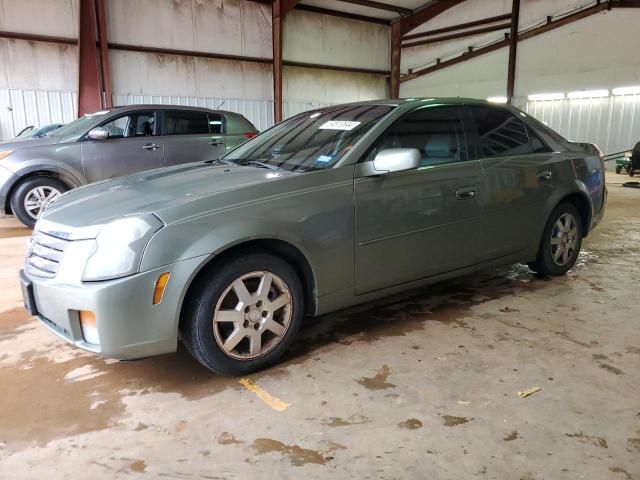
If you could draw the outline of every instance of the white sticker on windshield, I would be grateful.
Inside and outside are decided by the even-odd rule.
[[[319,129],[334,130],[341,130],[348,131],[352,130],[362,122],[354,121],[328,121],[319,127]]]

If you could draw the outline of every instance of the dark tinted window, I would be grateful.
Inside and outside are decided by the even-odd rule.
[[[538,135],[533,129],[527,126],[527,131],[529,135],[529,139],[530,143],[533,153],[545,153],[550,152],[553,150],[545,144]]]
[[[166,111],[166,135],[202,134],[209,134],[209,120],[206,112],[172,111]]]
[[[100,125],[107,130],[109,134],[109,138],[122,138],[146,136],[152,136],[156,135],[155,117],[154,112],[132,112],[125,115],[121,116]]]
[[[399,120],[383,134],[381,139],[366,158],[371,161],[379,151],[392,148],[414,148],[419,150],[422,158],[421,165],[426,166],[467,160],[467,155],[461,118],[457,107],[428,106],[410,113]]]
[[[478,157],[485,158],[529,154],[532,152],[526,128],[523,122],[506,109],[488,106],[471,106],[470,109],[476,124],[479,138]]]

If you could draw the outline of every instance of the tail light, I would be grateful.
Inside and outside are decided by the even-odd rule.
[[[247,132],[242,134],[244,136],[248,139],[250,139],[256,136],[258,134],[254,132]]]

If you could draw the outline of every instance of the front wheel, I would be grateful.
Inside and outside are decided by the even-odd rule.
[[[217,373],[234,376],[244,375],[267,366],[278,360],[290,345],[301,323],[304,309],[302,288],[300,280],[294,269],[281,258],[265,253],[253,253],[234,258],[221,264],[197,280],[185,301],[180,324],[181,338],[190,353],[204,366]]]
[[[16,188],[11,197],[11,209],[15,216],[25,225],[29,227],[34,226],[40,213],[44,210],[49,203],[68,190],[68,187],[61,181],[51,177],[41,176],[36,176],[25,180]]]
[[[540,274],[550,276],[557,276],[565,274],[576,264],[583,236],[583,229],[581,217],[577,208],[572,203],[562,203],[554,210],[546,224],[536,260],[529,265],[531,269]]]

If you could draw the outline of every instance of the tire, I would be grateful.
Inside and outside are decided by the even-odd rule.
[[[284,354],[298,331],[304,312],[304,299],[301,281],[293,268],[287,262],[276,256],[261,252],[248,252],[219,264],[196,281],[185,300],[180,321],[181,339],[192,356],[207,368],[222,375],[237,376],[245,375],[273,364]],[[271,278],[269,290],[261,291],[263,282]]]
[[[583,236],[583,227],[580,212],[572,203],[562,203],[553,211],[546,224],[539,249],[537,259],[528,266],[535,272],[547,276],[558,276],[566,274],[576,263],[580,250]],[[562,231],[562,227],[569,228],[567,232]]]
[[[63,182],[52,177],[40,176],[36,176],[27,179],[20,183],[11,196],[11,208],[14,215],[25,225],[29,227],[33,227],[43,206],[47,206],[45,202],[49,202],[69,189]]]
[[[622,166],[618,165],[615,168],[615,170],[616,174],[620,174],[622,170]]]
[[[632,177],[634,176],[635,172],[633,168],[630,168],[628,171],[629,176]]]

